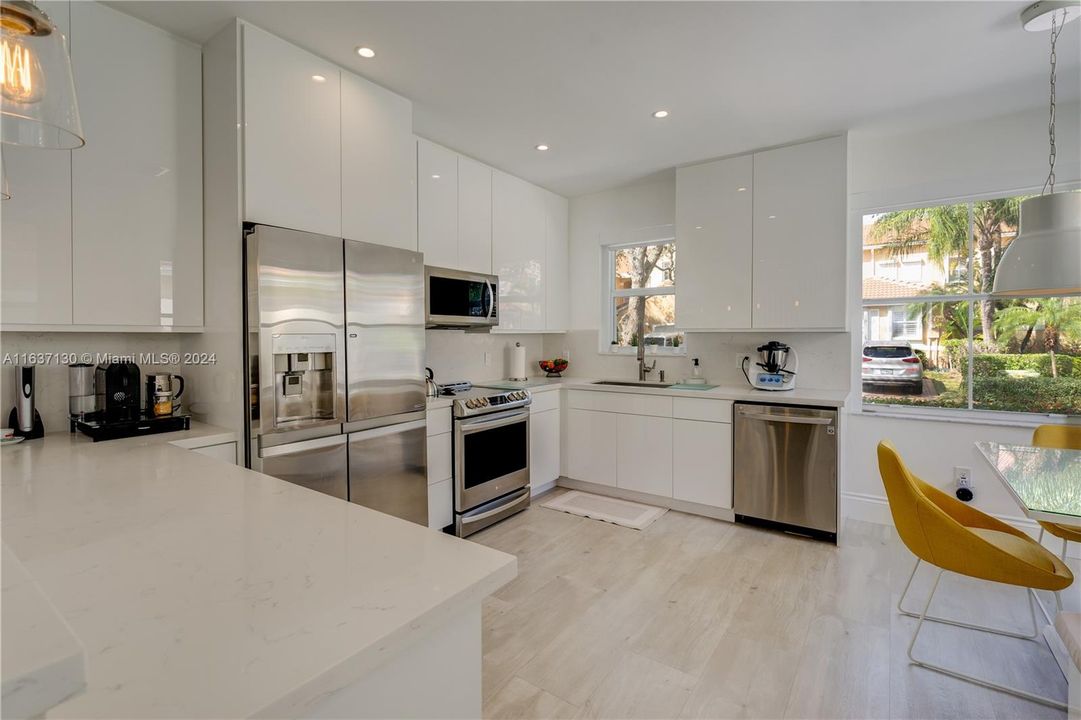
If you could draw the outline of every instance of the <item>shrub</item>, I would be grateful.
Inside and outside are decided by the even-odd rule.
[[[964,339],[948,339],[941,342],[941,347],[947,359],[949,367],[960,370],[964,369],[967,361],[966,359],[968,347],[968,342]]]
[[[973,374],[977,377],[986,378],[1005,375],[1008,370],[1025,370],[1038,372],[1042,377],[1051,377],[1051,368],[1050,355],[1046,353],[1033,353],[1031,354],[982,354],[974,356]],[[1081,359],[1065,355],[1055,355],[1059,378],[1081,378]]]
[[[1067,377],[1051,378],[1047,377],[1025,378],[1012,378],[1005,376],[973,377],[973,393],[974,407],[979,409],[1045,413],[1081,414],[1081,378]],[[966,389],[964,381],[960,389],[963,395]]]

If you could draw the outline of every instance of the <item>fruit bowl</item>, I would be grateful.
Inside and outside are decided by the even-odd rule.
[[[547,377],[554,378],[561,377],[561,373],[568,368],[569,362],[565,359],[557,358],[553,360],[542,360],[538,363],[541,370],[545,372]]]

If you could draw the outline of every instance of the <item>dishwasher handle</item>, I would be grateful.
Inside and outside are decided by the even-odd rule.
[[[739,412],[740,417],[750,419],[774,422],[798,424],[819,425],[831,425],[834,420],[829,417],[816,417],[783,415],[779,415],[756,412],[752,412],[742,409]]]

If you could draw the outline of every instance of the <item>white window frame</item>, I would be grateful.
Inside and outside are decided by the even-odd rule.
[[[1071,416],[1052,413],[981,409],[973,407],[973,359],[975,347],[974,337],[970,333],[967,344],[966,381],[967,395],[965,408],[953,408],[864,402],[860,363],[853,364],[855,382],[854,390],[859,393],[859,401],[853,409],[862,414],[951,422],[969,422],[975,424],[1032,427],[1051,421],[1056,424],[1081,425],[1081,416]],[[975,292],[973,272],[975,257],[972,204],[998,198],[1040,194],[1041,188],[1037,186],[906,203],[902,204],[856,209],[855,214],[861,227],[864,217],[902,210],[954,204],[965,204],[969,205],[967,274],[968,292],[948,295],[928,295],[869,299],[859,298],[858,305],[861,319],[866,307],[909,303],[968,302],[968,327],[974,327],[977,302],[987,297],[987,294]],[[1059,183],[1064,191],[1081,191],[1081,182]],[[862,259],[863,244],[861,240],[860,251]],[[863,341],[857,346],[862,349]],[[862,280],[862,264],[860,270]]]
[[[603,245],[601,249],[602,286],[601,327],[598,350],[601,354],[633,356],[637,354],[637,346],[612,346],[612,340],[615,336],[615,299],[622,297],[645,297],[669,295],[677,296],[676,284],[661,288],[639,288],[615,289],[615,258],[618,251],[625,249],[652,245],[675,244],[676,240],[670,226],[665,226],[666,232],[658,234],[647,239]],[[686,344],[686,332],[680,347],[673,347],[645,345],[646,355],[671,356],[683,356],[687,355]],[[677,305],[677,331],[678,329],[678,303]]]

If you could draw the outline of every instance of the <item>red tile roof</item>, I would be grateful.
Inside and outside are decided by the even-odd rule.
[[[863,277],[862,299],[897,298],[915,296],[925,291],[925,287],[918,283],[894,280],[878,277]]]

